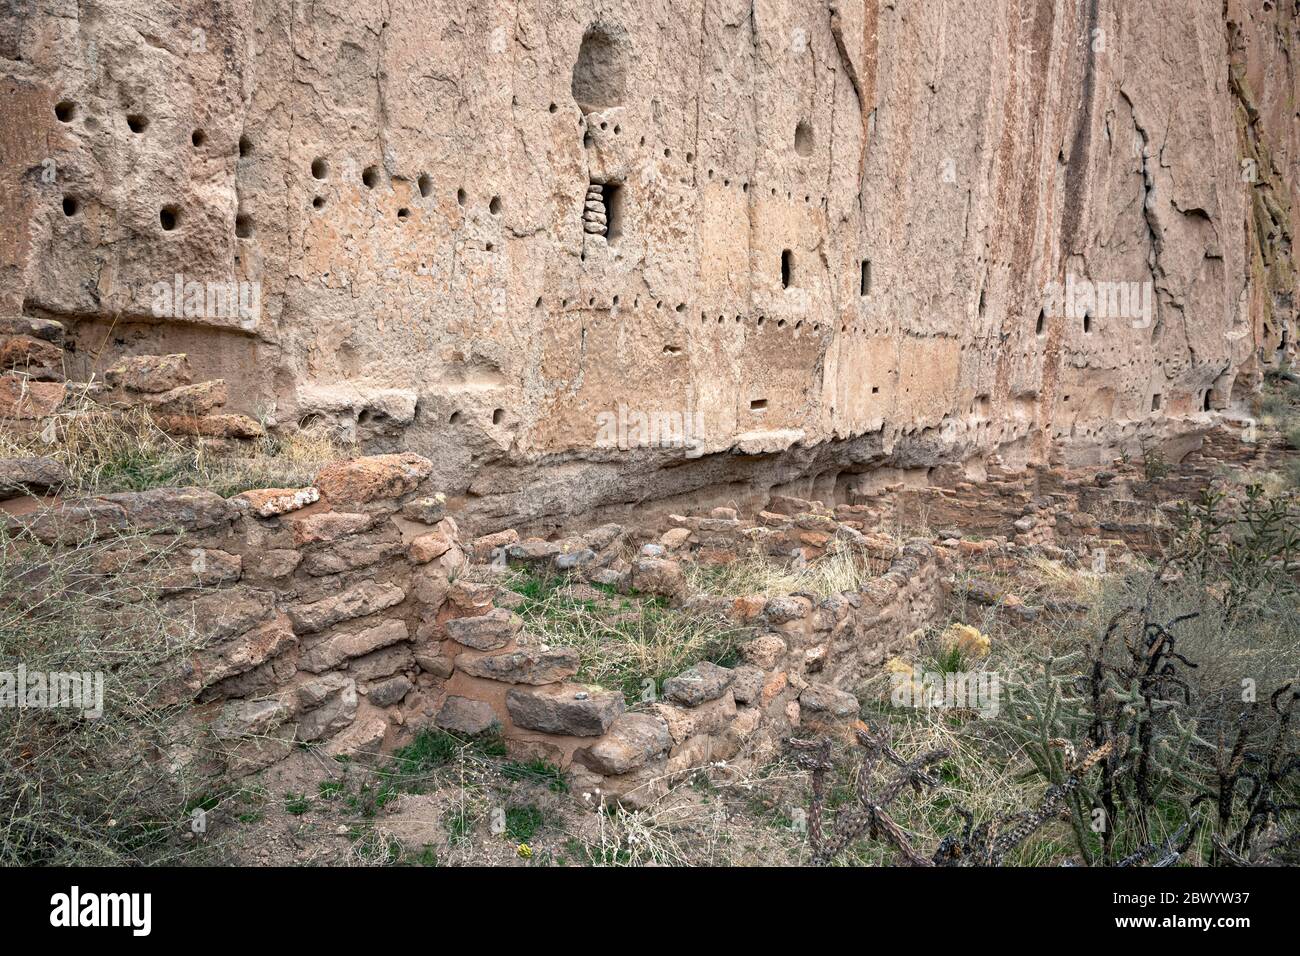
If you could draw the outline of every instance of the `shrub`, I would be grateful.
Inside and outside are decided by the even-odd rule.
[[[179,838],[192,810],[205,806],[190,759],[196,754],[198,731],[185,719],[186,701],[168,681],[179,657],[196,646],[195,634],[171,620],[159,603],[152,569],[165,559],[170,545],[125,532],[81,541],[63,550],[42,543],[27,533],[0,529],[0,672],[102,674],[103,714],[95,719],[74,708],[0,707],[0,863],[7,865],[53,864],[58,865],[119,864],[175,860],[182,852]],[[155,559],[124,572],[104,571],[118,551],[135,548],[151,550]]]

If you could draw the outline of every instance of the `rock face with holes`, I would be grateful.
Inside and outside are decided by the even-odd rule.
[[[474,533],[614,514],[620,503],[696,495],[726,483],[836,498],[952,462],[979,477],[987,461],[1093,463],[1150,440],[1178,458],[1275,363],[1293,353],[1297,23],[1290,5],[1263,0],[990,0],[974,9],[906,0],[769,0],[751,5],[672,0],[522,4],[507,12],[427,0],[289,5],[261,0],[127,0],[104,7],[26,0],[0,9],[0,172],[13,187],[0,196],[0,415],[30,423],[59,405],[63,378],[87,380],[117,369],[124,388],[148,371],[150,388],[220,381],[223,389],[174,394],[170,427],[203,437],[243,438],[320,421],[368,452],[419,452]],[[188,367],[168,377],[141,357],[187,355]]]

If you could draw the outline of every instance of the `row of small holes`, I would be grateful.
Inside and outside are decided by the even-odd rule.
[[[313,178],[319,181],[328,180],[330,173],[329,161],[322,157],[317,157],[311,164],[310,171]],[[374,189],[380,182],[380,169],[373,165],[365,168],[362,173],[362,183],[369,189]],[[421,173],[416,180],[417,190],[422,198],[428,198],[433,194],[434,189],[431,177],[427,174]],[[492,216],[500,216],[503,209],[503,203],[499,195],[493,195],[489,201],[488,208]],[[462,207],[467,205],[469,197],[464,188],[458,188],[456,194],[457,203]],[[326,202],[323,196],[316,195],[312,201],[312,207],[318,210],[324,207]],[[409,219],[410,211],[409,207],[403,207],[398,210],[398,218]]]

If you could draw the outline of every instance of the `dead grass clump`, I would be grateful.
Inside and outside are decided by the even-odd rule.
[[[219,448],[208,441],[175,438],[160,429],[147,409],[140,406],[109,406],[96,403],[84,388],[73,394],[60,410],[38,428],[25,433],[13,431],[0,434],[0,457],[49,456],[63,464],[71,477],[71,491],[90,493],[144,490],[159,487],[203,487],[225,496],[260,487],[295,487],[310,484],[321,466],[339,456],[340,449],[322,429],[310,429],[280,437],[268,434],[259,439]]]
[[[756,548],[726,565],[707,565],[690,562],[683,565],[688,587],[694,592],[734,598],[754,594],[773,595],[808,594],[823,598],[834,594],[857,592],[867,580],[882,575],[887,569],[886,563],[858,548],[844,544],[811,561],[777,561]]]
[[[171,676],[178,672],[178,660],[198,643],[196,635],[172,619],[157,602],[158,590],[148,583],[148,565],[132,567],[128,576],[101,571],[119,549],[144,545],[141,536],[123,533],[60,550],[47,546],[25,533],[0,529],[0,865],[97,865],[174,861],[185,854],[179,838],[186,826],[192,782],[183,755],[196,753],[185,719],[186,702],[168,703]],[[157,567],[163,567],[169,545],[152,543]]]
[[[563,577],[541,577],[513,570],[504,585],[524,596],[518,610],[528,632],[543,644],[575,648],[583,661],[579,678],[604,686],[621,689],[629,699],[639,699],[658,692],[664,681],[704,659],[721,664],[733,664],[740,633],[730,622],[712,615],[669,607],[662,599],[629,597],[608,589],[573,581]]]

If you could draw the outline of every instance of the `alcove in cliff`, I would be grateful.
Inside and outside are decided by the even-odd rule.
[[[585,32],[573,70],[572,81],[572,95],[584,113],[621,105],[624,100],[626,84],[626,60],[624,44],[616,32],[600,24],[592,24]]]

